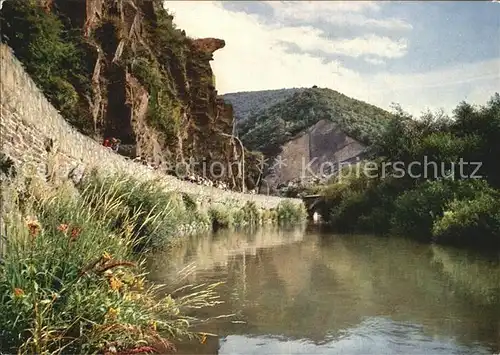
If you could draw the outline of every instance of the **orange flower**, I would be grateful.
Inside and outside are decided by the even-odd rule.
[[[123,284],[119,279],[114,276],[111,276],[109,280],[109,282],[111,289],[116,291],[121,289],[120,288],[124,285]]]
[[[66,224],[60,224],[57,228],[58,230],[62,232],[66,232],[68,228],[68,225]]]
[[[26,222],[29,230],[30,235],[32,238],[36,237],[39,233],[41,229],[41,228],[40,224],[36,218],[30,216],[26,218]]]
[[[25,294],[23,290],[19,288],[14,288],[14,295],[17,297],[21,297],[25,295],[23,294]]]
[[[71,240],[76,240],[76,239],[79,235],[81,232],[81,228],[77,227],[73,227],[71,230]]]

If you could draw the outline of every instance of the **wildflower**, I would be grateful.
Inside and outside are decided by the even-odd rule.
[[[14,288],[14,293],[15,297],[21,297],[25,295],[24,291],[22,289],[18,288]]]
[[[154,331],[157,331],[157,321],[155,320],[153,320],[151,326]]]
[[[26,218],[26,222],[29,230],[30,235],[32,238],[36,237],[39,233],[41,228],[40,224],[37,219],[31,216],[29,216]]]
[[[57,231],[58,230],[64,233],[67,231],[68,227],[68,225],[66,224],[61,224],[57,227]]]
[[[113,276],[111,276],[109,280],[109,282],[111,289],[116,291],[120,290],[120,289],[123,285],[123,284],[117,277]]]
[[[81,228],[77,227],[73,227],[71,231],[71,235],[70,239],[73,241],[76,240],[76,239],[79,235],[81,231]]]

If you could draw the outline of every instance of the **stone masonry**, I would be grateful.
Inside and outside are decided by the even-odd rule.
[[[97,167],[101,172],[110,174],[125,173],[141,180],[160,179],[165,182],[166,188],[170,191],[177,191],[194,195],[202,203],[217,203],[241,205],[251,200],[260,208],[273,208],[285,199],[274,196],[244,194],[190,183],[180,180],[173,176],[165,175],[133,162],[111,151],[92,139],[81,134],[71,127],[50,103],[25,71],[8,46],[0,43],[0,139],[2,152],[12,159],[17,167],[26,173],[31,171],[44,176],[48,173],[67,178],[71,170],[77,168]],[[303,203],[298,199],[287,199],[293,203]],[[50,167],[57,167],[52,172]]]

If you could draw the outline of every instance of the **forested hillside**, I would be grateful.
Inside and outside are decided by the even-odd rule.
[[[323,88],[311,88],[296,91],[290,96],[266,108],[249,113],[247,118],[238,124],[238,133],[247,148],[263,152],[268,155],[276,154],[282,145],[301,132],[322,120],[328,120],[339,125],[342,130],[349,136],[365,144],[374,141],[383,131],[392,115],[388,112],[382,109],[364,102],[348,97],[334,90]]]
[[[302,88],[291,88],[287,89],[267,90],[258,91],[238,92],[225,94],[221,96],[224,101],[231,103],[234,109],[235,117],[238,121],[243,120],[259,111],[263,110],[288,98],[298,92],[306,90]]]
[[[375,157],[369,164],[376,167],[375,171],[363,163],[356,171],[347,169],[318,191],[324,196],[323,216],[333,226],[342,231],[370,233],[387,233],[412,237],[420,240],[474,247],[500,248],[500,172],[498,161],[500,150],[500,96],[497,92],[487,104],[479,107],[464,103],[459,104],[451,118],[444,115],[428,114],[416,119],[402,111],[393,119],[384,134],[373,145]]]

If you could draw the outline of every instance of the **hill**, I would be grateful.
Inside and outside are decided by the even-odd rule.
[[[221,96],[223,100],[230,103],[233,107],[236,120],[240,121],[245,119],[259,111],[263,110],[288,98],[296,93],[305,90],[302,88],[291,88],[287,89],[267,90],[229,93]]]
[[[331,89],[321,88],[309,88],[307,89],[296,89],[273,92],[273,96],[260,106],[256,103],[252,102],[246,105],[234,104],[234,102],[243,101],[245,97],[251,97],[245,93],[236,100],[238,94],[232,94],[234,109],[237,113],[240,107],[253,108],[252,112],[244,111],[246,118],[238,124],[238,133],[247,148],[263,152],[269,156],[276,155],[284,144],[320,121],[325,120],[333,123],[348,136],[364,144],[369,144],[381,134],[388,120],[392,115],[388,112],[375,106],[349,97]],[[258,98],[260,92],[254,92],[253,97]],[[266,106],[269,101],[275,101],[273,105]],[[264,97],[269,96],[269,92],[264,92]]]

